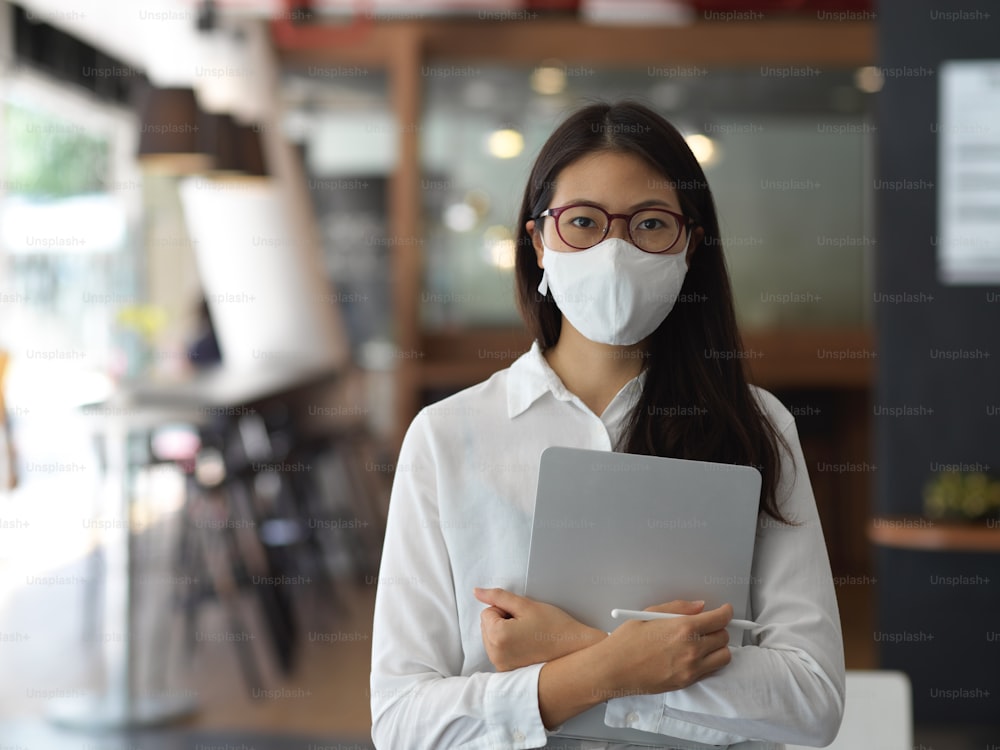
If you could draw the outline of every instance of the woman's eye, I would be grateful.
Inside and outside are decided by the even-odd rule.
[[[581,228],[593,228],[597,225],[593,220],[587,217],[574,217],[570,222],[574,227]]]
[[[637,224],[637,229],[647,231],[652,231],[662,229],[667,225],[661,219],[646,219]]]

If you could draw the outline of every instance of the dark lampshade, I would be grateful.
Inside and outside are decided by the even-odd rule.
[[[210,114],[205,117],[205,125],[199,132],[202,150],[214,156],[211,174],[221,177],[267,177],[258,129],[252,126],[238,124],[230,114]]]
[[[205,140],[204,133],[198,136],[206,125],[205,115],[199,109],[193,90],[181,88],[161,88],[149,87],[141,98],[139,108],[140,121],[139,158],[143,164],[154,170],[179,175],[206,171],[213,166],[213,156],[204,146]]]
[[[232,175],[240,172],[237,138],[238,127],[230,114],[205,114],[204,121],[204,126],[199,132],[200,149],[213,156],[212,173],[218,175]]]
[[[243,125],[237,124],[238,162],[240,171],[248,177],[267,177],[268,173],[262,147],[259,127],[250,125]]]

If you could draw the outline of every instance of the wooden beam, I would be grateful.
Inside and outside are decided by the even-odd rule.
[[[287,64],[310,65],[366,65],[380,68],[394,55],[393,46],[402,28],[422,36],[423,64],[462,63],[536,66],[542,59],[555,58],[568,65],[592,65],[611,68],[681,65],[719,67],[804,66],[862,66],[876,63],[876,27],[869,22],[828,22],[792,20],[722,23],[701,23],[678,27],[612,27],[589,25],[573,19],[546,18],[530,21],[425,20],[418,22],[382,21],[348,35],[339,23],[312,27],[308,37],[283,36],[274,40]],[[330,40],[323,44],[324,33]]]
[[[389,77],[390,99],[398,130],[399,160],[390,180],[389,204],[394,337],[401,355],[397,359],[396,407],[397,419],[397,445],[401,443],[406,428],[419,408],[420,359],[417,354],[421,345],[419,300],[423,283],[423,240],[421,217],[419,138],[421,111],[421,67],[422,53],[420,36],[411,25],[396,28],[396,36],[389,48]]]
[[[660,65],[737,66],[851,66],[869,65],[875,62],[875,25],[864,22],[841,23],[791,20],[783,21],[727,23],[702,23],[679,27],[610,27],[590,25],[573,20],[543,19],[529,22],[510,22],[442,21],[423,25],[428,62],[493,62],[511,65],[537,65],[542,58],[556,58],[567,64],[621,68]]]
[[[409,38],[415,34],[412,24],[386,24],[378,23],[355,35],[345,37],[331,33],[329,42],[324,44],[317,43],[332,29],[340,29],[329,25],[315,26],[315,36],[300,40],[296,37],[274,36],[274,43],[286,67],[290,69],[306,69],[310,67],[337,66],[358,66],[376,69],[390,68],[396,52],[394,46],[400,38]]]
[[[751,372],[751,382],[766,388],[793,388],[870,389],[874,382],[876,355],[872,334],[867,329],[818,329],[750,331],[743,335],[745,360]],[[523,328],[503,329],[468,329],[451,333],[428,333],[423,336],[420,382],[426,387],[460,388],[475,384],[508,365],[530,347],[531,342]]]

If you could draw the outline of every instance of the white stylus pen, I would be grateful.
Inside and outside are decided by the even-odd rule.
[[[611,611],[611,616],[616,619],[626,619],[647,621],[658,619],[667,619],[690,616],[683,614],[641,611],[615,608]],[[732,626],[747,629],[763,627],[760,624],[752,621],[739,619],[733,619],[728,623],[727,627]]]

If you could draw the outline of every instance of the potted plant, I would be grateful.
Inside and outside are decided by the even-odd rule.
[[[935,474],[926,484],[924,490],[924,512],[930,518],[948,520],[957,520],[979,522],[1000,518],[1000,480],[993,479],[983,472],[948,471]]]

